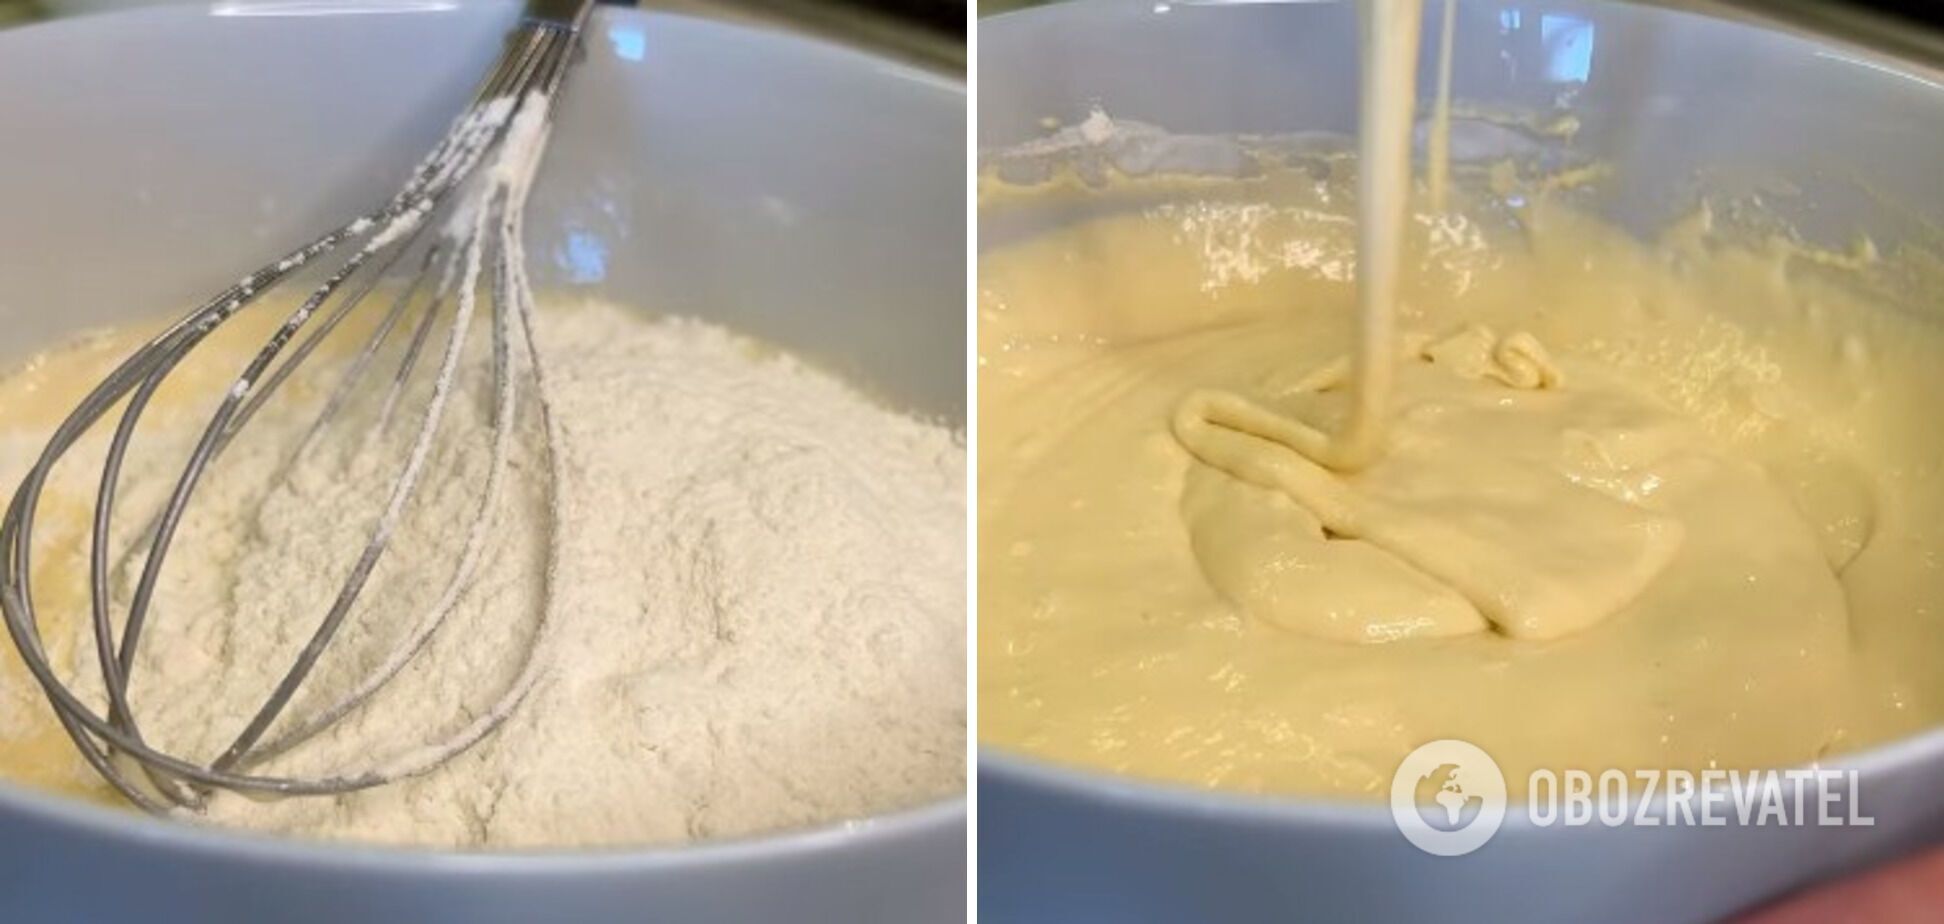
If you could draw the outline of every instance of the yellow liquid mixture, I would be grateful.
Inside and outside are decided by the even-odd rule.
[[[0,488],[8,501],[47,437],[102,378],[164,325],[157,323],[98,333],[39,355],[0,377],[0,440],[10,441],[0,452]],[[50,483],[35,522],[36,558],[32,579],[42,636],[52,664],[67,664],[75,627],[88,617],[88,596],[84,579],[94,498],[91,474],[99,471],[101,441],[120,416],[118,406],[81,445],[93,448],[87,472],[72,463],[57,469],[70,475]],[[124,804],[84,761],[48,706],[9,638],[0,644],[0,779],[113,804]],[[144,416],[145,426],[167,428],[205,419],[236,375],[260,347],[283,312],[244,311],[222,327],[158,389]],[[359,315],[340,328],[347,337],[369,328]],[[300,398],[311,383],[299,376],[290,381],[291,395]]]
[[[1795,246],[1728,247],[1694,222],[1655,247],[1544,201],[1494,220],[1418,215],[1411,225],[1398,307],[1398,363],[1383,454],[1354,474],[1324,469],[1304,449],[1304,433],[1337,431],[1349,410],[1347,361],[1356,327],[1355,224],[1331,185],[1291,170],[1046,233],[981,255],[979,306],[980,735],[989,745],[1114,772],[1252,792],[1381,796],[1402,755],[1429,739],[1461,737],[1494,756],[1516,793],[1534,768],[1747,768],[1798,764],[1919,729],[1944,715],[1944,573],[1940,573],[1944,440],[1924,409],[1944,388],[1944,335],[1935,322],[1857,296],[1852,272]]]

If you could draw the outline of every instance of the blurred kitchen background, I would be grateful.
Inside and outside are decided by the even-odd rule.
[[[702,17],[726,20],[801,33],[879,53],[935,72],[963,77],[965,65],[965,32],[967,9],[965,0],[627,0],[631,5]],[[0,0],[0,28],[52,17],[86,14],[183,0]],[[286,0],[260,0],[265,3],[290,2]]]

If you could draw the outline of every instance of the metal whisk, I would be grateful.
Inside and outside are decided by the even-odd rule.
[[[343,794],[431,770],[488,736],[517,708],[535,680],[536,660],[528,649],[514,678],[491,707],[439,742],[409,748],[360,768],[309,778],[254,774],[251,767],[314,736],[363,705],[424,649],[464,592],[479,564],[509,455],[515,396],[522,384],[534,388],[545,430],[549,490],[558,492],[559,435],[548,406],[520,240],[525,199],[548,132],[548,109],[570,66],[591,0],[532,0],[472,103],[394,197],[381,207],[249,274],[154,337],[105,377],[57,428],[0,519],[0,611],[29,671],[42,687],[58,719],[90,765],[131,802],[154,812],[200,808],[210,789],[225,789],[261,796]],[[379,416],[389,420],[438,324],[447,327],[445,345],[418,429],[359,557],[309,639],[265,701],[222,754],[207,763],[167,753],[146,742],[128,701],[129,681],[159,577],[187,507],[208,468],[281,386],[401,261],[416,269],[339,378],[296,451],[301,457],[366,376],[387,340],[411,330]],[[490,307],[493,409],[490,425],[492,453],[459,559],[443,591],[388,656],[351,691],[312,716],[292,716],[277,736],[266,739],[344,622],[423,480],[482,290]],[[158,388],[212,332],[302,268],[348,251],[276,330],[221,399],[159,515],[139,533],[136,545],[146,552],[118,637],[110,612],[111,533],[120,473],[138,422]],[[30,588],[37,509],[53,468],[116,406],[122,408],[108,447],[94,506],[88,560],[93,637],[107,704],[104,714],[86,702],[50,667]],[[548,583],[534,628],[536,647],[552,601],[552,548],[548,548]],[[526,362],[515,363],[516,336]],[[413,298],[430,285],[430,300]]]

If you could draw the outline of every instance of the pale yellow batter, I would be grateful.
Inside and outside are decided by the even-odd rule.
[[[1944,388],[1944,336],[1932,318],[1899,312],[1887,295],[1857,296],[1871,269],[1837,269],[1793,246],[1729,247],[1696,222],[1653,248],[1545,201],[1494,219],[1419,216],[1411,223],[1398,311],[1397,363],[1383,452],[1365,469],[1324,468],[1308,441],[1342,426],[1356,322],[1355,237],[1341,185],[1288,171],[1081,224],[983,254],[980,277],[980,714],[986,743],[1110,771],[1251,791],[1379,796],[1402,755],[1427,739],[1463,737],[1493,754],[1517,791],[1533,768],[1755,767],[1797,764],[1920,728],[1944,715],[1944,575],[1939,572],[1944,437],[1924,409]]]

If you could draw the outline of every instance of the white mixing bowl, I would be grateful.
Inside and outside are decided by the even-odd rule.
[[[605,9],[594,19],[528,219],[536,282],[719,322],[815,356],[918,413],[964,420],[964,91],[960,85],[835,47],[688,19]],[[81,18],[0,33],[0,364],[15,360],[77,329],[183,309],[243,271],[383,200],[445,127],[493,56],[515,10],[506,3],[221,3]],[[464,854],[311,844],[214,831],[58,800],[0,783],[0,922],[206,922],[756,920],[925,922],[963,918],[966,825],[963,799],[814,830],[684,848]]]
[[[1677,922],[1713,919],[1802,883],[1944,839],[1944,729],[1832,761],[1860,770],[1861,802],[1878,823],[1871,828],[1539,828],[1515,804],[1495,838],[1470,856],[1437,859],[1410,846],[1382,806],[1245,797],[1104,777],[987,749],[980,762],[979,833],[980,915],[999,921],[1472,921]],[[1779,177],[1799,189],[1797,221],[1808,234],[1841,244],[1861,230],[1887,243],[1944,213],[1944,85],[1939,75],[1894,67],[1850,51],[1693,15],[1595,0],[1461,0],[1455,79],[1458,99],[1532,110],[1566,99],[1585,124],[1574,144],[1617,168],[1596,204],[1626,227],[1654,229],[1691,201],[1698,170]],[[1044,134],[1043,118],[1075,123],[1097,105],[1111,115],[1183,133],[1353,132],[1355,127],[1357,31],[1353,4],[1346,0],[1133,2],[1086,0],[980,22],[978,141],[982,154],[1002,151]],[[1101,206],[1064,195],[1045,205],[981,218],[981,247],[1080,220]],[[1487,128],[1454,135],[1454,149],[1505,141]],[[1426,65],[1437,48],[1435,1],[1427,14]],[[1432,67],[1424,66],[1420,98],[1429,98]]]

